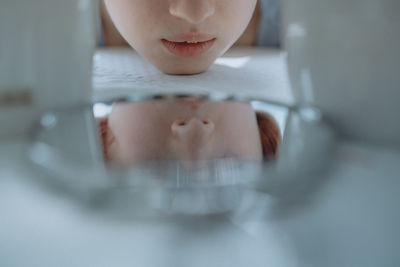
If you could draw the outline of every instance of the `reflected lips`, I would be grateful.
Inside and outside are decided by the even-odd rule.
[[[194,99],[189,98],[185,99],[179,99],[178,102],[183,105],[196,109],[200,107],[204,104],[205,101],[200,99]]]
[[[184,58],[188,58],[195,57],[199,56],[205,53],[212,47],[215,42],[216,38],[210,35],[206,34],[197,34],[194,33],[190,34],[185,34],[179,35],[165,39],[161,40],[163,44],[167,49],[171,53],[176,56]]]

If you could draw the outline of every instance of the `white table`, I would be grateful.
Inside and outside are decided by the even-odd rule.
[[[166,75],[162,73],[130,49],[112,49],[108,48],[96,51],[94,58],[93,76],[94,100],[101,100],[138,91],[145,91],[154,90],[158,92],[168,92],[172,90],[191,93],[208,92],[225,92],[267,99],[287,104],[292,104],[294,100],[290,87],[286,65],[286,53],[279,50],[260,48],[235,48],[230,50],[205,72],[199,75],[177,76]]]

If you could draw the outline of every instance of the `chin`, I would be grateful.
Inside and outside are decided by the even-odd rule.
[[[189,63],[183,64],[170,64],[166,65],[162,64],[160,65],[154,64],[157,69],[166,74],[171,75],[193,75],[200,74],[208,70],[213,63],[212,61],[211,63],[201,64],[193,64]]]
[[[168,75],[194,75],[204,73],[208,68],[204,69],[180,69],[164,71],[160,70],[164,73]]]

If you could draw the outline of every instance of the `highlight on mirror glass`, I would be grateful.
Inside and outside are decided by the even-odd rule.
[[[215,160],[232,159],[255,163],[274,162],[278,156],[288,110],[282,107],[257,101],[246,102],[229,100],[221,101],[214,101],[201,96],[177,95],[167,95],[165,96],[156,96],[143,102],[117,101],[106,104],[99,103],[94,106],[93,111],[98,127],[105,160],[110,165],[116,167],[130,167],[150,162],[171,161],[178,161],[188,165]]]

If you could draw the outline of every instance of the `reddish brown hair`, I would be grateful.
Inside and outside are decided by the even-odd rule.
[[[98,121],[98,123],[100,131],[102,146],[104,154],[106,161],[109,161],[110,159],[108,148],[110,144],[110,139],[108,133],[108,118],[103,118]]]
[[[256,113],[257,120],[261,141],[264,159],[270,160],[275,159],[278,153],[279,147],[281,141],[281,137],[280,130],[277,124],[273,118],[269,115],[265,113]]]

